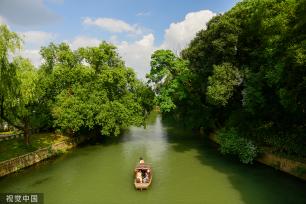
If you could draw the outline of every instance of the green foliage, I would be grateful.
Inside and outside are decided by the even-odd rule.
[[[201,30],[191,42],[188,47],[181,52],[181,58],[168,51],[158,51],[152,55],[151,70],[149,75],[150,82],[154,82],[154,89],[157,96],[157,103],[164,115],[170,115],[174,118],[181,119],[184,123],[194,128],[204,127],[205,131],[215,131],[224,127],[230,128],[235,127],[237,143],[244,143],[248,145],[252,156],[251,145],[246,141],[251,140],[262,146],[268,146],[275,151],[292,155],[305,156],[306,108],[306,32],[305,28],[306,22],[306,7],[305,1],[289,0],[260,0],[252,1],[241,1],[228,12],[214,17],[208,22],[207,29]],[[176,66],[179,61],[183,62],[184,66]],[[245,138],[249,140],[240,142],[239,138]]]
[[[34,151],[42,148],[46,148],[51,149],[52,144],[58,143],[68,139],[67,137],[61,135],[55,136],[54,134],[50,133],[42,133],[38,134],[33,134],[31,137],[31,144],[26,146],[25,146],[22,138],[19,138],[3,141],[0,142],[0,162],[11,159],[16,157],[21,156]]]
[[[296,175],[301,176],[305,175],[306,173],[306,168],[298,166],[299,167],[294,168],[291,172]]]
[[[71,50],[68,44],[64,43],[57,45],[53,43],[46,47],[42,47],[40,52],[44,62],[38,70],[27,60],[17,56],[11,63],[8,58],[16,49],[20,47],[21,41],[17,34],[9,31],[6,26],[0,26],[0,66],[0,106],[1,120],[6,121],[23,131],[28,144],[30,130],[45,130],[54,128],[74,134],[81,130],[93,130],[104,135],[118,135],[122,129],[133,125],[142,126],[146,117],[153,108],[154,93],[148,86],[136,79],[134,71],[126,67],[116,51],[116,47],[103,41],[98,47],[81,48],[75,51]]]
[[[135,82],[132,92],[134,93],[138,103],[143,107],[143,114],[146,116],[150,115],[149,114],[153,109],[155,104],[154,103],[155,95],[153,91],[148,85],[143,82],[139,81],[135,81]]]
[[[21,47],[21,40],[19,36],[15,33],[10,31],[6,25],[0,25],[0,111],[2,120],[7,114],[7,106],[10,106],[6,103],[10,103],[10,99],[14,97],[17,93],[18,81],[16,75],[16,66],[9,62],[9,55],[14,54],[15,51]]]
[[[14,53],[15,50],[21,47],[21,41],[17,34],[8,30],[8,28],[4,25],[0,25],[0,56],[1,60],[0,75],[0,118],[15,127],[24,131],[25,141],[27,145],[29,142],[29,133],[31,120],[34,115],[36,105],[38,101],[36,88],[37,82],[37,73],[30,61],[20,57],[14,58],[12,62],[9,62],[9,55]]]
[[[245,82],[246,80],[245,86],[242,92],[242,104],[245,110],[251,113],[255,113],[259,110],[263,110],[263,106],[264,107],[266,102],[265,98],[263,94],[263,85],[261,81],[262,77],[260,73],[253,73],[247,72]]]
[[[168,50],[157,50],[152,54],[151,59],[151,70],[149,74],[147,74],[147,78],[149,79],[149,82],[153,82],[157,85],[165,82],[162,80],[167,80],[167,78],[171,77],[171,76],[176,74],[177,63],[179,63],[180,59],[176,57],[172,51]]]
[[[137,80],[135,74],[132,69],[125,67],[123,62],[116,52],[114,45],[103,42],[97,47],[93,47],[81,48],[76,51],[71,51],[68,45],[64,44],[57,45],[51,44],[41,50],[43,54],[47,58],[42,66],[43,70],[42,76],[48,80],[43,79],[44,98],[49,97],[49,107],[51,111],[54,123],[54,127],[70,133],[76,133],[83,129],[98,131],[103,135],[118,135],[122,129],[134,125],[138,126],[142,125],[147,114],[153,107],[153,101],[154,95],[150,88]],[[54,67],[49,68],[50,64]],[[47,55],[46,53],[52,53]]]
[[[176,56],[175,56],[173,52],[169,50],[157,50],[152,54],[151,59],[151,70],[149,74],[147,74],[148,82],[152,84],[153,82],[153,89],[156,94],[156,102],[162,112],[168,112],[172,111],[176,108],[176,104],[181,103],[185,103],[189,91],[191,75],[187,68],[187,62]]]
[[[252,162],[256,157],[258,153],[258,149],[255,144],[251,141],[240,136],[237,131],[233,128],[232,128],[228,130],[224,129],[220,130],[217,134],[218,141],[220,142],[220,150],[222,154],[230,154],[238,156],[241,162],[246,164],[248,163],[252,163]]]
[[[15,97],[11,99],[11,108],[15,109],[14,114],[18,119],[22,119],[30,116],[31,115],[35,105],[37,102],[37,94],[38,94],[36,86],[38,81],[38,77],[37,72],[34,67],[29,60],[21,58],[15,58],[13,62],[14,66],[18,67],[17,68],[17,77],[19,81],[18,93]]]
[[[237,68],[233,67],[231,64],[225,63],[224,64],[217,66],[219,65],[214,65],[213,73],[212,76],[209,76],[208,79],[207,95],[208,101],[212,104],[225,106],[228,102],[228,100],[232,97],[235,86],[237,86],[241,84],[242,80],[242,78]]]
[[[117,67],[124,66],[124,63],[120,58],[117,52],[116,51],[116,47],[112,45],[105,42],[103,42],[97,47],[85,48],[81,48],[78,50],[78,54],[88,63],[90,64],[93,69],[97,72],[102,72],[100,71],[107,68],[105,67]]]
[[[57,47],[54,43],[52,43],[47,47],[42,47],[40,51],[40,53],[42,57],[45,61],[45,63],[41,66],[41,70],[42,69],[48,73],[51,73],[56,62],[56,53],[58,48]]]

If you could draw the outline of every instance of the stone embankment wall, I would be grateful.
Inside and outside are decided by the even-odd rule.
[[[306,164],[301,162],[278,156],[271,153],[265,152],[264,152],[255,160],[257,161],[268,166],[272,167],[276,169],[284,172],[297,177],[306,181]],[[219,142],[215,134],[209,134],[209,139],[218,144],[219,144]]]
[[[80,141],[64,141],[54,144],[49,147],[40,149],[30,153],[4,161],[0,163],[0,177],[4,176],[17,171],[21,169],[32,165],[46,159],[68,150],[76,146]]]
[[[19,133],[17,134],[0,134],[0,141],[8,140],[13,139],[20,138],[18,137],[23,137],[23,134]]]

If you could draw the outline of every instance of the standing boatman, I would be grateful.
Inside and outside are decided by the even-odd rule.
[[[144,164],[144,161],[142,157],[140,157],[139,161],[140,159],[139,163],[141,164]]]

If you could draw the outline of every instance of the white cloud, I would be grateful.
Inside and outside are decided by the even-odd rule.
[[[52,33],[45,32],[41,31],[28,31],[26,32],[20,32],[19,34],[24,37],[24,40],[26,44],[42,45],[46,45],[44,44],[48,43],[56,38],[56,34]]]
[[[18,32],[18,34],[22,36],[24,40],[24,49],[15,54],[18,54],[25,58],[28,58],[34,65],[34,66],[38,67],[42,64],[42,59],[40,53],[39,54],[41,46],[45,46],[55,39],[56,38],[56,34],[42,31],[28,31],[24,32]]]
[[[98,46],[101,41],[98,40],[98,39],[85,36],[76,36],[72,41],[68,41],[68,44],[70,44],[71,48],[74,50],[80,47],[93,46]],[[19,51],[14,54],[14,56],[18,56],[19,55],[25,58],[27,58],[37,67],[39,67],[42,63],[42,58],[40,54],[40,49],[34,49],[36,48],[31,49],[27,48],[26,49]],[[30,36],[33,37],[33,35]]]
[[[126,66],[134,68],[137,74],[138,74],[138,78],[145,79],[145,74],[149,72],[150,68],[150,58],[152,53],[157,49],[154,45],[154,34],[149,34],[145,35],[139,40],[131,43],[124,41],[119,42],[117,36],[110,36],[110,42],[114,44],[117,48],[118,53],[122,57],[125,62]],[[92,37],[84,36],[78,36],[70,41],[66,41],[71,47],[73,50],[77,49],[81,47],[94,46],[98,46],[101,42],[101,40]]]
[[[17,56],[19,55],[25,58],[27,58],[32,62],[34,66],[39,67],[41,65],[42,61],[42,59],[40,53],[39,54],[40,50],[38,49],[25,49],[23,50],[22,50],[14,54],[16,55],[13,56]]]
[[[195,36],[197,32],[198,32],[203,29],[206,29],[206,25],[209,20],[214,16],[216,15],[216,14],[209,10],[200,10],[202,11],[195,12],[191,12],[186,15],[184,20],[180,22],[175,23],[171,23],[168,29],[166,29],[164,37],[164,42],[162,43],[161,48],[166,49],[170,49],[174,51],[175,52],[179,52],[186,47]]]
[[[196,33],[203,29],[206,29],[206,23],[216,14],[208,10],[200,10],[202,11],[188,13],[183,21],[175,23],[171,23],[169,27],[165,31],[164,39],[162,45],[155,45],[154,41],[155,39],[153,34],[144,35],[140,40],[130,43],[124,41],[120,43],[115,43],[118,48],[119,53],[123,58],[127,66],[133,67],[138,75],[138,78],[145,79],[145,75],[150,71],[150,62],[151,56],[154,51],[158,49],[168,49],[172,50],[178,54],[181,50],[185,48],[189,43],[196,35]]]
[[[200,10],[202,11],[188,13],[182,21],[180,22],[171,23],[165,31],[163,42],[159,45],[155,45],[155,38],[152,32],[146,35],[142,34],[142,37],[138,40],[132,42],[120,41],[120,38],[116,35],[110,36],[110,41],[117,46],[119,54],[123,59],[127,66],[134,68],[140,79],[145,79],[145,75],[150,71],[150,59],[153,52],[158,49],[171,49],[177,53],[187,46],[190,41],[195,37],[196,33],[203,29],[206,29],[206,23],[216,14],[208,10]],[[140,34],[144,32],[138,26],[129,24],[123,21],[114,19],[104,18],[90,19],[92,18],[84,18],[82,24],[100,27],[113,33],[117,33],[124,32],[128,34]],[[80,47],[93,46],[98,46],[101,41],[97,38],[86,36],[77,36],[74,38],[66,41],[74,50]],[[49,40],[53,40],[57,35],[40,31],[30,31],[22,33],[26,36],[26,42],[45,42]],[[21,54],[21,55],[28,58],[38,67],[41,63],[41,58],[39,54],[39,49],[36,47],[31,48],[27,47]],[[0,21],[5,21],[0,16]]]
[[[134,68],[137,74],[138,74],[138,78],[144,79],[146,74],[150,71],[150,59],[151,55],[154,51],[156,48],[154,45],[154,41],[155,39],[153,34],[147,34],[149,35],[144,35],[141,39],[132,43],[127,43],[129,42],[124,41],[118,44],[116,44],[119,53],[122,57],[125,62],[127,66]]]
[[[79,36],[75,37],[71,42],[67,42],[70,44],[71,48],[71,49],[75,50],[81,47],[99,46],[97,45],[99,45],[101,41],[96,38],[94,38],[86,36]]]
[[[131,25],[123,21],[118,19],[108,18],[100,18],[94,19],[87,17],[83,19],[83,24],[85,25],[96,26],[101,28],[107,31],[115,33],[120,33],[125,32],[133,34],[140,34],[142,33],[142,29],[137,25]]]
[[[42,59],[40,53],[40,47],[45,45],[49,43],[56,38],[56,34],[46,32],[42,31],[27,31],[25,32],[18,32],[19,35],[23,37],[24,41],[24,49],[18,51],[13,55],[16,56],[21,56],[25,58],[27,58],[32,62],[34,66],[38,67],[42,64]]]

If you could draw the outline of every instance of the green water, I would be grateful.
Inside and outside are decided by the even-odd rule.
[[[91,145],[79,148],[68,154],[34,167],[29,168],[18,173],[0,179],[0,192],[40,192],[45,194],[45,204],[110,204],[114,203],[135,204],[139,203],[144,204],[148,203],[161,204],[193,204],[238,204],[242,203],[255,204],[293,204],[306,203],[306,183],[285,174],[259,164],[251,165],[243,165],[233,159],[221,156],[210,143],[178,129],[164,125],[159,116],[154,115],[146,129],[132,127],[120,139],[110,140],[103,144]],[[147,191],[135,191],[133,184],[133,169],[140,155],[153,165],[153,182],[151,188]]]

